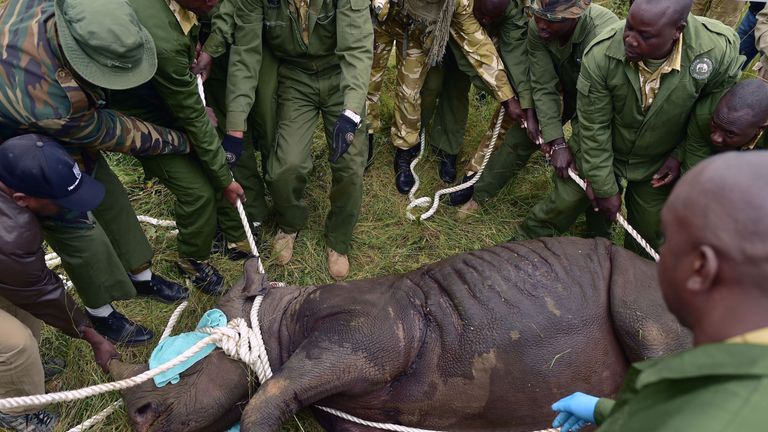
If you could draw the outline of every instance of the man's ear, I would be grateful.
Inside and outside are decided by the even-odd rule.
[[[22,193],[16,192],[12,193],[12,197],[15,202],[19,207],[28,208],[29,206],[29,197]]]
[[[694,261],[694,267],[691,274],[686,282],[686,289],[699,293],[710,290],[719,270],[719,263],[714,249],[707,245],[703,245],[698,248],[696,257]]]
[[[675,41],[677,41],[681,36],[685,29],[687,25],[687,18],[683,21],[678,24],[676,28],[676,34]]]

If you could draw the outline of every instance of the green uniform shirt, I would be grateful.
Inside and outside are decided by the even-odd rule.
[[[368,0],[311,0],[309,4],[309,43],[305,44],[301,37],[298,18],[288,5],[293,0],[241,0],[235,15],[237,19],[234,41],[231,47],[227,92],[227,130],[242,131],[246,129],[246,120],[254,101],[261,63],[262,41],[269,46],[281,64],[296,68],[310,74],[340,66],[342,76],[340,90],[344,96],[344,108],[359,114],[364,113],[368,82],[373,59],[373,31]]]
[[[518,0],[511,0],[503,16],[495,27],[489,30],[489,34],[498,39],[496,45],[505,67],[507,73],[514,87],[522,108],[533,108],[533,100],[531,92],[530,73],[529,62],[522,60],[527,57],[527,40],[528,18],[525,11],[525,5]]]
[[[699,103],[691,116],[688,127],[682,163],[682,169],[685,173],[703,160],[712,155],[719,152],[718,148],[712,144],[710,137],[710,125],[713,114],[718,101],[712,100],[711,103]],[[768,140],[768,136],[764,133],[758,139],[754,146],[755,149],[765,149]]]
[[[683,37],[681,70],[664,75],[659,92],[647,113],[643,112],[637,68],[626,60],[623,41],[624,21],[597,37],[586,51],[577,85],[577,113],[580,124],[581,169],[598,197],[608,197],[618,193],[617,175],[631,181],[649,181],[670,155],[681,159],[680,145],[684,142],[687,122],[696,102],[709,97],[718,98],[738,80],[743,57],[738,54],[739,39],[733,30],[714,20],[689,15]]]
[[[601,399],[595,411],[595,416],[600,432],[675,432],[686,431],[709,432],[740,432],[765,430],[768,422],[768,345],[717,343],[702,346],[669,357],[645,361],[633,365],[630,370],[615,403],[607,399]]]
[[[211,32],[203,47],[203,51],[209,54],[212,58],[216,58],[224,54],[232,43],[234,30],[234,14],[236,9],[239,4],[239,0],[222,0],[212,14],[211,19]]]
[[[79,82],[63,61],[59,49],[53,3],[49,1],[10,0],[0,6],[0,86],[0,142],[18,134],[38,133],[55,138],[67,146],[76,148],[73,155],[77,156],[82,149],[122,152],[138,156],[189,152],[188,140],[181,134],[169,129],[159,127],[104,107],[104,92],[98,87]]]
[[[148,105],[129,90],[113,100],[113,104],[119,109],[142,118],[162,124],[168,121],[172,122],[171,126],[185,132],[190,140],[194,151],[202,163],[202,167],[216,188],[223,189],[234,180],[226,162],[225,155],[215,128],[209,119],[198,91],[197,77],[189,70],[194,60],[198,26],[185,35],[176,17],[169,7],[165,0],[129,0],[142,24],[150,33],[156,46],[158,61],[158,68],[150,83],[152,88],[167,106],[167,111]],[[170,113],[171,119],[161,118]]]
[[[563,119],[570,120],[576,113],[576,85],[584,52],[592,40],[598,35],[619,21],[612,11],[593,3],[580,18],[572,36],[568,43],[562,46],[559,41],[544,42],[539,36],[535,21],[531,19],[528,28],[528,53],[531,70],[536,72],[531,74],[532,94],[544,143],[560,138],[564,138]],[[561,114],[561,92],[563,100],[563,114]]]

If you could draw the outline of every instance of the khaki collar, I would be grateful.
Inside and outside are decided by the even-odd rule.
[[[681,67],[682,57],[683,35],[681,34],[674,46],[672,51],[661,66],[655,72],[650,70],[642,60],[637,65],[640,69],[644,70],[645,73],[651,76],[658,74],[660,75],[668,73],[673,70],[680,71]]]
[[[745,344],[764,345],[768,346],[768,327],[756,330],[725,340],[725,343],[741,344]],[[754,142],[751,146],[754,147]]]
[[[170,9],[173,13],[182,29],[185,35],[189,34],[189,33],[194,26],[198,24],[197,16],[192,12],[184,8],[180,5],[174,0],[165,0]]]

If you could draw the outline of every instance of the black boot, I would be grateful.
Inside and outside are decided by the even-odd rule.
[[[365,170],[366,171],[372,166],[374,157],[374,134],[370,133],[368,135],[368,152],[366,165]]]
[[[458,155],[453,155],[445,153],[440,151],[439,175],[442,181],[446,183],[452,183],[456,181],[457,173],[456,165]]]
[[[132,281],[133,285],[137,292],[138,296],[149,297],[164,303],[174,303],[188,298],[189,294],[188,289],[179,284],[165,279],[158,275],[153,273],[150,280],[146,281]]]
[[[204,293],[210,295],[219,295],[223,293],[224,289],[224,278],[214,267],[209,264],[189,258],[183,258],[176,262],[177,267],[181,274],[190,279],[193,285]]]
[[[412,174],[410,168],[410,164],[417,156],[420,150],[418,145],[410,149],[404,150],[397,148],[394,159],[395,183],[398,191],[402,194],[408,194],[415,184],[415,179]]]
[[[449,194],[449,198],[448,203],[452,206],[458,206],[462,205],[466,203],[472,198],[474,191],[474,186],[471,186],[462,190]],[[462,181],[462,184],[471,181],[475,177],[476,173],[469,175],[465,175]]]
[[[153,332],[149,329],[133,322],[114,309],[107,317],[98,317],[87,313],[93,325],[95,330],[111,342],[125,346],[134,346],[143,344],[149,342],[154,336]]]

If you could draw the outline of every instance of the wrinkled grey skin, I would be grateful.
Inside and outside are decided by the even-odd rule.
[[[463,431],[530,431],[547,427],[553,416],[549,405],[576,390],[609,397],[619,389],[629,362],[677,351],[690,346],[690,337],[667,310],[660,296],[654,264],[600,239],[554,238],[512,243],[460,255],[406,274],[322,286],[273,288],[266,291],[259,319],[274,376],[259,388],[243,364],[229,359],[219,349],[182,375],[181,383],[157,389],[150,383],[123,392],[127,412],[136,431],[225,431],[242,414],[242,431],[275,432],[296,410],[316,404],[336,408],[363,419],[429,429]],[[253,295],[266,289],[252,262],[246,263],[245,278],[222,299],[219,306],[230,317],[248,317]],[[371,431],[315,410],[318,421],[329,431]],[[111,369],[116,379],[142,372],[146,367],[114,362]]]

